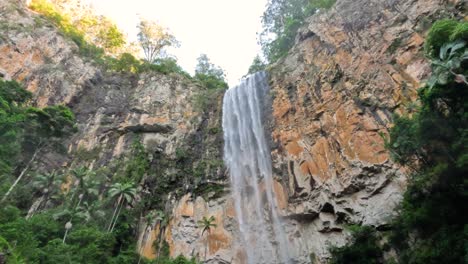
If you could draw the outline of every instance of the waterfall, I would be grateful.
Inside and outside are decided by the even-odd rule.
[[[224,159],[230,175],[235,208],[240,234],[240,244],[246,255],[247,263],[252,264],[266,263],[270,264],[279,263],[289,263],[290,261],[287,239],[278,214],[278,205],[274,194],[270,150],[265,135],[263,124],[263,103],[269,89],[267,75],[264,71],[245,78],[238,86],[227,90],[223,103],[223,127],[225,144],[224,149]]]

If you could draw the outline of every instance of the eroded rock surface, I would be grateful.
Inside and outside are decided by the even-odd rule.
[[[306,27],[300,30],[295,47],[271,69],[271,90],[272,102],[271,127],[272,155],[275,174],[285,187],[289,204],[283,215],[290,220],[287,225],[292,243],[297,246],[301,263],[307,263],[306,252],[313,252],[319,261],[326,258],[328,245],[342,245],[346,240],[345,224],[364,224],[378,227],[386,225],[394,214],[405,187],[405,170],[391,161],[383,140],[392,121],[392,113],[404,111],[407,104],[414,101],[417,95],[417,89],[430,72],[430,66],[423,55],[424,36],[432,21],[459,13],[463,5],[462,1],[447,2],[438,0],[348,1],[338,1],[333,8],[309,19]]]

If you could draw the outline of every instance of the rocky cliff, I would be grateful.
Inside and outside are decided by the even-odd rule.
[[[330,11],[315,15],[307,21],[307,26],[300,30],[296,44],[286,57],[277,62],[272,68],[271,93],[273,100],[270,127],[271,131],[273,164],[278,180],[282,185],[289,202],[283,214],[291,221],[288,227],[292,239],[303,256],[308,252],[314,253],[318,260],[326,257],[328,244],[339,245],[345,241],[346,231],[343,227],[350,224],[366,224],[382,230],[391,218],[405,188],[405,169],[393,163],[384,147],[387,130],[391,125],[393,113],[404,111],[416,99],[417,90],[430,72],[430,66],[422,54],[425,32],[434,20],[455,16],[466,9],[466,1],[397,1],[338,1]]]
[[[348,235],[345,226],[351,224],[365,224],[384,229],[391,218],[405,188],[405,170],[391,161],[383,141],[394,112],[405,111],[405,106],[416,98],[416,90],[431,70],[421,51],[426,31],[435,19],[457,16],[467,10],[465,0],[423,0],[338,0],[333,9],[313,15],[299,33],[294,48],[271,68],[271,106],[265,112],[268,119],[266,129],[271,137],[272,159],[276,181],[274,190],[281,208],[289,241],[294,249],[297,263],[321,263],[326,261],[329,245],[339,246],[345,243]],[[242,263],[243,256],[238,247],[235,215],[225,173],[221,163],[220,99],[210,109],[200,110],[194,106],[194,98],[203,89],[191,80],[176,74],[147,73],[139,75],[106,71],[100,66],[78,55],[76,45],[62,36],[46,21],[13,1],[1,1],[0,6],[0,73],[5,78],[18,80],[34,93],[36,105],[65,104],[77,114],[79,132],[68,142],[68,154],[46,153],[38,166],[67,167],[83,164],[92,167],[110,167],[117,161],[125,160],[135,139],[140,140],[148,153],[151,165],[143,178],[139,191],[148,197],[165,196],[157,205],[170,213],[168,225],[164,227],[155,222],[145,223],[140,219],[139,243],[142,255],[153,258],[157,253],[152,244],[161,236],[167,241],[172,256],[183,255],[204,257],[204,247],[208,248],[208,263]],[[211,215],[215,216],[217,228],[203,237],[196,221]],[[163,182],[168,190],[152,187]],[[150,205],[149,210],[158,208]]]
[[[2,78],[16,80],[34,94],[33,104],[41,107],[53,104],[62,104],[71,108],[76,115],[78,131],[66,144],[68,153],[43,152],[35,167],[51,169],[68,169],[82,165],[95,170],[104,170],[111,178],[125,169],[125,163],[132,159],[134,141],[142,142],[150,165],[141,177],[138,200],[142,201],[148,214],[154,210],[170,212],[172,207],[192,201],[197,196],[203,200],[221,194],[227,183],[222,167],[221,96],[214,97],[214,101],[204,108],[197,103],[205,89],[190,78],[174,73],[165,74],[152,71],[140,74],[110,71],[90,58],[81,56],[78,48],[72,40],[66,38],[48,21],[16,1],[1,1],[0,6],[0,73]],[[152,244],[159,237],[149,236],[158,225],[152,221],[147,223],[143,214],[141,219],[135,219],[135,225],[140,225],[141,254],[154,259],[156,253]],[[184,227],[170,225],[166,238],[174,254],[184,253],[189,255],[193,250],[182,245],[185,241],[176,229]],[[191,236],[198,239],[200,232],[194,224]],[[187,212],[168,217],[175,219]],[[195,194],[193,199],[185,194],[189,192]]]
[[[309,19],[297,36],[296,44],[289,53],[270,68],[271,82],[271,108],[264,109],[268,120],[267,129],[271,134],[271,144],[274,172],[277,182],[274,188],[285,222],[285,226],[297,263],[319,263],[326,262],[329,247],[344,245],[348,236],[347,225],[362,224],[374,226],[379,230],[386,230],[405,189],[407,170],[392,162],[384,146],[384,139],[391,124],[393,113],[400,113],[410,108],[417,96],[417,90],[430,72],[430,66],[423,54],[423,46],[426,33],[433,21],[443,18],[462,16],[467,3],[463,1],[400,1],[389,1],[338,1],[331,10],[320,12]],[[242,263],[242,252],[236,247],[235,238],[239,235],[233,232],[233,214],[232,201],[229,197],[224,200],[211,201],[206,208],[201,201],[180,204],[174,211],[174,225],[183,226],[187,221],[193,223],[202,216],[191,212],[195,208],[216,216],[218,225],[213,236],[208,238],[209,246],[209,256],[213,263]],[[194,247],[189,247],[184,251],[179,247],[176,253],[188,253]],[[186,245],[191,245],[194,239],[186,239]]]

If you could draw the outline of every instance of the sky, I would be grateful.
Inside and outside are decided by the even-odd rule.
[[[266,6],[267,0],[130,0],[86,0],[96,9],[98,13],[106,16],[115,22],[121,30],[125,32],[131,40],[135,40],[138,31],[136,27],[140,16],[147,19],[153,20],[169,28],[180,42],[180,48],[169,50],[170,54],[175,55],[180,65],[189,73],[193,74],[198,56],[202,53],[207,54],[211,62],[221,67],[225,72],[230,86],[236,85],[242,76],[246,74],[251,63],[256,55],[260,53],[261,48],[257,43],[257,32],[261,32],[261,16]]]

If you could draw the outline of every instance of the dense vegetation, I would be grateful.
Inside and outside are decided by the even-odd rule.
[[[17,82],[11,81],[4,81],[0,79],[0,170],[0,174],[2,177],[0,183],[0,190],[4,194],[0,201],[5,201],[18,183],[22,178],[41,150],[61,149],[60,139],[74,132],[74,115],[66,106],[49,106],[41,109],[29,106],[28,102],[32,99],[32,94],[21,87]],[[11,177],[7,177],[12,174],[20,175],[16,178]]]
[[[204,89],[196,95],[194,99],[194,103],[195,107],[199,110],[208,109],[213,109],[214,105],[219,101],[219,96],[228,88],[228,84],[226,83],[224,71],[219,67],[211,63],[209,59],[206,54],[201,54],[197,61],[194,78]]]
[[[178,41],[167,29],[152,21],[142,19],[138,25],[139,32],[138,37],[139,44],[145,55],[145,59],[138,59],[138,53],[135,49],[134,44],[128,44],[122,34],[115,25],[103,17],[94,15],[92,10],[88,8],[75,8],[73,12],[67,12],[67,6],[83,6],[79,0],[31,0],[30,8],[41,14],[58,28],[63,35],[70,39],[78,46],[80,55],[91,59],[109,71],[120,72],[128,72],[138,74],[146,72],[159,72],[165,74],[175,73],[199,83],[203,90],[193,97],[198,110],[203,111],[212,108],[213,103],[217,101],[219,96],[228,86],[226,82],[224,71],[219,67],[211,63],[206,54],[201,54],[193,77],[179,66],[176,59],[166,54],[165,49],[171,46],[178,46]]]
[[[41,109],[30,106],[31,94],[20,86],[17,82],[0,80],[0,159],[1,163],[0,180],[0,193],[2,197],[0,204],[0,260],[10,263],[150,263],[139,256],[136,246],[136,232],[142,213],[149,215],[147,224],[153,224],[167,222],[167,217],[160,211],[150,211],[135,200],[139,194],[135,184],[143,179],[149,168],[148,156],[143,146],[137,140],[133,145],[130,158],[123,159],[115,168],[103,167],[97,170],[89,170],[84,165],[89,161],[85,158],[93,155],[92,151],[78,151],[70,168],[49,170],[39,162],[47,152],[62,152],[62,143],[75,129],[73,113],[66,106],[49,106]],[[171,260],[168,256],[167,250],[158,250],[159,258],[151,263],[166,264],[177,263],[196,263],[181,257]],[[157,243],[156,247],[164,246],[164,243]]]
[[[263,31],[260,35],[260,43],[262,47],[264,56],[269,63],[273,63],[286,54],[291,48],[293,44],[298,30],[304,23],[306,19],[320,10],[330,9],[335,4],[336,0],[268,0],[267,8],[262,17],[263,27]]]
[[[138,26],[140,31],[138,35],[139,43],[138,43],[145,52],[146,56],[145,60],[138,59],[138,49],[135,43],[128,43],[123,34],[115,25],[103,16],[98,16],[93,13],[92,9],[83,7],[79,0],[32,0],[29,7],[43,16],[48,21],[54,24],[64,36],[70,39],[78,46],[80,55],[89,58],[111,71],[139,73],[150,71],[160,72],[164,74],[175,73],[181,74],[188,77],[189,75],[178,65],[176,60],[166,55],[164,51],[165,47],[176,45],[175,37],[159,25],[151,21],[146,20],[142,20]],[[72,6],[73,12],[68,10]]]
[[[7,263],[120,263],[195,264],[196,260],[189,260],[181,256],[174,259],[170,259],[168,248],[163,235],[169,219],[165,212],[169,192],[180,198],[185,187],[190,185],[191,191],[199,195],[222,191],[222,187],[215,184],[200,184],[223,162],[201,160],[200,154],[187,149],[178,149],[175,158],[156,151],[151,156],[136,135],[130,152],[95,170],[88,169],[89,165],[99,157],[100,147],[89,150],[79,148],[71,153],[70,167],[50,169],[50,165],[41,163],[48,152],[59,153],[65,150],[61,143],[75,131],[74,114],[65,106],[51,106],[40,109],[31,106],[32,95],[15,82],[0,81],[0,195],[0,262],[6,259]],[[164,47],[171,44],[160,38],[171,37],[170,42],[176,40],[155,24],[147,21],[139,25],[140,30],[139,41],[148,54],[143,61],[128,52],[118,52],[125,40],[113,24],[97,22],[106,20],[92,15],[82,17],[78,14],[72,19],[59,4],[73,0],[57,1],[33,0],[30,7],[56,26],[64,36],[72,40],[79,47],[79,54],[99,64],[109,71],[128,72],[137,74],[149,71],[156,71],[166,74],[175,73],[183,75],[200,84],[201,92],[193,99],[199,103],[200,109],[206,116],[222,91],[227,88],[223,71],[211,63],[206,55],[201,55],[195,76],[191,77],[178,65],[176,60],[164,55]],[[161,231],[153,246],[157,256],[156,260],[150,261],[140,257],[136,239],[140,225],[158,225]],[[206,134],[219,134],[219,128],[202,128]],[[97,38],[99,31],[113,33],[105,39]],[[174,174],[167,173],[167,167],[178,168]],[[196,136],[189,144],[199,144],[200,137]],[[37,23],[45,23],[38,18]]]
[[[468,259],[468,215],[465,210],[468,200],[468,86],[467,80],[468,72],[468,22],[459,22],[451,20],[442,20],[435,23],[429,33],[425,46],[425,50],[432,63],[432,76],[424,87],[419,90],[419,106],[416,111],[395,117],[395,126],[390,130],[390,137],[386,144],[395,160],[413,171],[399,211],[399,216],[394,220],[391,231],[382,235],[387,237],[389,244],[396,252],[398,263],[424,264],[439,263],[466,263]],[[375,230],[365,228],[367,239],[361,240],[362,232],[355,235],[351,244],[346,247],[332,250],[333,255],[332,263],[355,263],[356,252],[363,252],[362,258],[373,260],[367,263],[384,263],[380,251],[386,248],[378,245]]]

